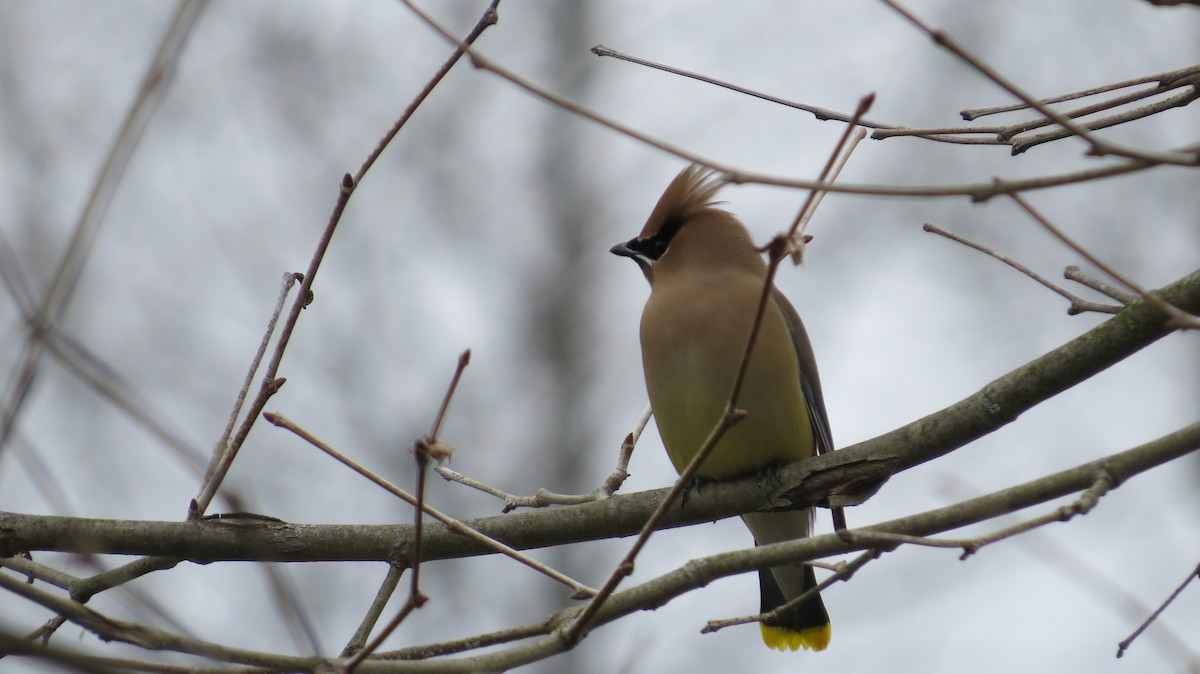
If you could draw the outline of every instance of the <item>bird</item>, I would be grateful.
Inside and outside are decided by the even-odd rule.
[[[745,225],[713,199],[725,182],[718,173],[693,163],[678,174],[664,191],[637,237],[611,247],[611,253],[635,260],[652,288],[641,315],[640,340],[646,389],[661,440],[676,471],[682,472],[721,418],[730,397],[766,283],[768,268]],[[772,285],[737,405],[748,414],[725,433],[696,473],[699,480],[724,480],[756,474],[833,449],[814,353],[799,315],[785,296]],[[777,617],[760,622],[763,643],[775,650],[825,650],[831,637],[830,618],[819,593]],[[810,565],[792,564],[759,571],[761,612],[772,611],[817,585]],[[752,513],[741,516],[759,546],[809,536],[814,516],[811,509]]]

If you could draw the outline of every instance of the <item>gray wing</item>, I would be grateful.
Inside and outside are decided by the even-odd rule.
[[[772,288],[773,299],[779,307],[787,325],[799,363],[801,386],[814,435],[814,443],[818,455],[833,451],[834,447],[814,355],[803,324],[798,314],[787,298],[776,288]]]

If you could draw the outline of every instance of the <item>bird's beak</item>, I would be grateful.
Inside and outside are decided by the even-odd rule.
[[[626,242],[622,242],[615,245],[610,248],[610,252],[615,255],[636,258],[638,254],[628,246],[630,242]]]
[[[615,255],[627,257],[636,262],[643,273],[648,282],[652,282],[653,276],[651,262],[642,254],[630,247],[635,240],[619,243],[610,248],[610,252]]]

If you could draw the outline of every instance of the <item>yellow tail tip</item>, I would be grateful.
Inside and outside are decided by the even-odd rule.
[[[827,624],[817,627],[804,628],[798,631],[785,628],[760,624],[763,642],[772,649],[783,651],[787,650],[794,651],[801,649],[818,652],[827,649],[831,636],[831,626]]]

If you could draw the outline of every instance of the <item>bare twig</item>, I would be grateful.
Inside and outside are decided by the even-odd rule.
[[[170,429],[146,398],[138,394],[131,383],[96,353],[52,324],[41,324],[39,348],[45,348],[69,371],[127,415],[136,423],[174,452],[187,467],[200,473],[203,469],[203,456],[178,433]],[[20,268],[20,257],[0,231],[0,277],[27,325],[36,325],[36,305]],[[65,492],[29,447],[29,440],[9,434],[8,439],[18,459],[23,463],[37,486],[56,512],[70,514]]]
[[[746,412],[735,408],[740,386],[740,380],[735,386],[725,410],[713,429],[657,508],[646,521],[630,549],[606,582],[583,609],[579,611],[567,627],[564,637],[568,643],[574,644],[583,638],[589,623],[607,600],[615,591],[621,580],[633,573],[634,561],[647,542],[665,513],[680,497],[694,478],[699,467],[726,432],[746,416]],[[755,328],[751,333],[751,347],[754,340],[756,329],[760,321],[756,319]]]
[[[81,578],[35,561],[27,554],[0,558],[0,568],[8,568],[26,575],[28,582],[41,581],[67,591],[71,598],[85,604],[91,597],[84,588],[89,579]],[[188,628],[153,599],[145,594],[144,589],[122,585],[120,595],[114,599],[143,614],[144,619],[166,624],[177,631],[187,634]],[[66,620],[60,614],[45,623],[27,638],[47,640]],[[87,566],[103,569],[102,560],[96,555],[84,553],[78,556],[78,561]]]
[[[480,18],[464,38],[460,42],[451,36],[451,41],[456,43],[454,51],[406,108],[400,117],[383,137],[354,176],[354,183],[358,184],[392,140],[416,110],[426,99],[473,44],[487,28],[498,23],[498,6],[501,0],[492,0]]]
[[[1054,522],[1065,522],[1094,508],[1099,498],[1115,485],[1115,480],[1106,472],[1100,471],[1092,487],[1073,503],[1056,509],[1047,514],[984,536],[968,539],[950,540],[868,530],[840,530],[833,534],[857,548],[870,547],[867,551],[849,563],[839,564],[835,573],[813,588],[772,611],[736,618],[710,621],[700,632],[711,633],[730,626],[760,622],[775,618],[838,581],[846,581],[859,569],[880,556],[883,552],[892,550],[901,545],[913,545],[940,548],[960,548],[964,551],[959,559],[966,559],[983,547]]]
[[[950,185],[918,186],[879,185],[821,182],[742,171],[731,166],[705,157],[639,131],[606,117],[534,83],[504,68],[468,46],[463,51],[472,58],[472,64],[505,80],[521,89],[566,112],[586,119],[617,133],[676,157],[721,172],[726,182],[737,184],[758,184],[842,193],[882,196],[925,197],[968,197],[975,202],[984,202],[998,195],[1050,188],[1142,171],[1156,166],[1161,162],[1145,160],[1131,160],[1089,170],[1024,179],[985,183]],[[464,47],[463,43],[409,0],[400,0],[429,27],[453,44]],[[1200,148],[1187,147],[1179,152],[1200,152]]]
[[[602,45],[596,45],[589,51],[599,57],[609,57],[702,82],[773,103],[810,113],[819,121],[833,120],[848,123],[856,116],[837,111],[781,98],[708,76],[623,53]],[[857,125],[874,129],[898,129],[903,127],[858,117]]]
[[[1135,292],[1144,300],[1155,307],[1167,316],[1170,326],[1177,329],[1192,330],[1200,329],[1200,319],[1187,313],[1168,303],[1156,295],[1147,291],[1097,258],[1062,232],[1018,194],[1012,194],[1008,196],[1037,222],[1056,238],[1108,275]]]
[[[924,231],[936,234],[981,252],[1008,265],[1071,302],[1066,313],[1073,315],[1088,311],[1112,314],[1118,313],[1122,308],[1121,306],[1107,305],[1085,300],[1054,284],[1022,264],[994,250],[929,223],[925,223],[923,227]]]
[[[1098,596],[1105,598],[1129,620],[1139,620],[1152,612],[1152,608],[1145,605],[1139,596],[1132,593],[1120,579],[1111,577],[1099,569],[1095,563],[1095,556],[1060,541],[1043,530],[1013,539],[1030,550],[1034,559],[1039,563],[1057,567],[1065,578]],[[1178,659],[1181,665],[1180,671],[1200,674],[1200,660],[1193,653],[1190,644],[1166,623],[1155,622],[1151,634],[1156,638],[1163,649],[1172,652]],[[944,477],[950,500],[958,501],[977,496],[978,492],[964,483],[961,477],[948,475]],[[997,523],[1018,520],[1014,513],[996,518]]]
[[[833,574],[820,583],[773,610],[768,612],[728,619],[710,620],[701,630],[701,634],[714,633],[725,628],[738,625],[758,623],[775,618],[792,609],[840,581],[847,581],[860,569],[868,563],[880,557],[884,550],[878,549],[868,549],[853,560],[835,565]],[[849,533],[848,529],[839,533]]]
[[[1200,66],[1191,66],[1183,69],[1133,79],[1078,91],[1049,98],[1041,99],[1040,102],[1047,105],[1074,100],[1134,86],[1151,83],[1157,83],[1160,89],[1178,85],[1180,80],[1196,75],[1200,75]],[[1029,106],[1023,103],[995,107],[964,110],[960,113],[963,119],[969,121],[985,116],[1027,109]]]
[[[389,600],[397,587],[406,567],[398,562],[388,563],[388,570],[366,614],[354,634],[343,649],[340,655],[342,657],[349,657],[358,653],[364,646]]]
[[[443,422],[449,406],[466,367],[470,361],[471,352],[469,349],[462,352],[458,359],[456,369],[443,399],[428,437],[434,441],[438,439]],[[436,455],[429,457],[439,461],[445,457],[440,458]]]
[[[355,187],[354,179],[348,174],[344,174],[335,205],[305,273],[298,296],[292,304],[281,330],[258,392],[237,431],[219,455],[214,455],[212,464],[196,498],[189,504],[188,519],[195,519],[203,515],[227,473],[255,422],[269,400],[286,380],[276,376],[283,357],[301,312],[313,300],[312,287],[318,270]]]
[[[153,572],[172,568],[180,563],[180,558],[155,557],[144,557],[111,570],[83,579],[71,587],[71,599],[84,603],[97,594]]]
[[[284,273],[279,294],[265,331],[238,394],[224,430],[213,450],[213,460],[208,469],[211,473],[219,463],[218,457],[229,450],[232,432],[238,420],[247,395],[265,354],[289,293],[297,281],[303,282],[303,275],[295,272]],[[211,475],[206,475],[205,480],[209,479]]]
[[[286,656],[235,648],[183,636],[152,627],[119,621],[104,615],[77,602],[29,585],[6,574],[0,574],[0,588],[65,616],[71,621],[95,633],[105,639],[127,643],[151,650],[168,650],[206,656],[222,661],[256,665],[290,671],[312,671],[320,662],[319,658]]]
[[[1064,278],[1074,281],[1094,290],[1126,306],[1137,300],[1138,296],[1134,293],[1130,293],[1083,273],[1079,267],[1071,265],[1064,269]]]
[[[22,638],[0,631],[0,658],[11,656],[22,656],[36,658],[50,665],[50,668],[56,671],[73,671],[88,674],[119,674],[133,669],[118,668],[86,654],[59,648],[51,647],[47,644],[38,645],[26,638]]]
[[[1090,131],[1116,126],[1155,115],[1168,110],[1189,105],[1200,97],[1200,87],[1193,84],[1189,90],[1167,98],[1105,117],[1085,122],[1082,126]],[[1039,134],[1012,140],[1012,154],[1016,155],[1038,145],[1069,137],[1074,134],[1069,130],[1059,129]],[[1160,91],[1149,91],[1124,97],[1064,113],[1069,119],[1091,114],[1095,112],[1156,95]]]
[[[540,489],[531,496],[524,496],[512,494],[464,475],[445,466],[436,466],[435,471],[445,479],[456,482],[491,495],[504,501],[503,513],[507,513],[520,508],[540,508],[555,505],[577,505],[605,499],[616,493],[629,475],[628,466],[634,449],[652,414],[651,408],[647,406],[633,429],[622,442],[615,468],[603,481],[589,492],[582,494],[558,494],[545,489]]]
[[[1124,640],[1120,642],[1116,657],[1121,658],[1129,647],[1158,617],[1183,591],[1193,580],[1200,576],[1200,563],[1189,574],[1185,579],[1149,617],[1128,637]]]
[[[1061,129],[1031,137],[1017,138],[1019,134],[1052,125],[1053,121],[1046,116],[1002,126],[975,126],[959,127],[878,129],[871,134],[874,139],[910,136],[964,143],[1006,145],[1012,146],[1014,156],[1036,145],[1071,136],[1070,132]],[[1188,73],[1192,68],[1160,75],[1169,83],[1108,99],[1062,113],[1067,118],[1076,119],[1160,95],[1175,88],[1190,87],[1189,91],[1149,104],[1086,123],[1086,128],[1093,130],[1126,123],[1154,115],[1172,108],[1186,106],[1197,98],[1197,86],[1186,79],[1166,79],[1170,75]],[[991,135],[995,138],[961,137]],[[1012,108],[1022,109],[1028,107],[1023,104]]]
[[[595,590],[561,573],[522,554],[516,550],[467,526],[460,521],[451,517],[424,503],[423,511],[446,525],[450,530],[511,558],[571,588],[577,596],[591,596]],[[416,497],[397,487],[320,440],[282,415],[267,412],[263,415],[267,421],[277,426],[285,428],[395,496],[414,506],[419,505]]]
[[[553,629],[549,621],[541,622],[474,636],[463,639],[411,647],[377,653],[376,658],[380,660],[420,660],[504,644],[514,641],[547,634]]]
[[[873,93],[862,99],[851,122],[846,128],[846,132],[839,144],[839,151],[844,144],[846,150],[830,157],[824,170],[822,182],[836,180],[852,154],[866,134],[860,129],[851,134],[856,129],[853,119],[857,118],[863,110],[868,109],[875,99]],[[792,224],[789,236],[793,247],[791,253],[794,264],[800,264],[802,260],[804,231],[827,192],[826,190],[811,190]]]
[[[226,444],[219,457],[214,456],[213,463],[197,497],[193,501],[189,509],[189,519],[203,515],[254,423],[283,380],[276,379],[278,369],[301,310],[312,301],[312,284],[332,237],[352,194],[373,164],[416,110],[465,52],[466,46],[474,42],[487,27],[496,23],[498,0],[492,0],[481,18],[448,60],[440,68],[372,151],[354,176],[347,173],[343,177],[332,213],[303,278],[299,298],[293,305],[284,323],[258,393],[237,432]]]
[[[1017,86],[964,48],[945,31],[933,29],[895,0],[880,0],[908,21],[927,34],[934,43],[948,50],[979,73],[1046,117],[1089,144],[1088,154],[1096,156],[1115,155],[1138,161],[1185,166],[1200,166],[1200,151],[1192,150],[1184,152],[1173,151],[1157,152],[1124,146],[1095,136],[1086,126],[1078,124],[1066,115],[1051,108]]]
[[[456,368],[438,411],[429,434],[417,440],[413,447],[413,454],[416,465],[416,501],[414,511],[414,528],[411,558],[407,561],[410,569],[410,592],[404,604],[393,618],[367,646],[357,653],[341,670],[344,674],[351,672],[368,657],[375,652],[412,612],[422,607],[430,598],[420,591],[420,575],[422,558],[423,526],[426,503],[427,469],[431,460],[440,462],[449,456],[448,444],[442,442],[438,436],[447,411],[464,371],[470,360],[470,350],[465,350],[458,358]]]
[[[377,651],[382,642],[395,631],[404,620],[414,611],[419,608],[427,601],[428,597],[422,594],[417,590],[415,594],[411,593],[398,612],[380,633],[338,670],[342,674],[348,674],[353,671],[368,657]]]
[[[1154,104],[1090,123],[1085,127],[1093,130],[1146,117],[1174,107],[1186,106],[1198,96],[1197,86],[1185,78],[1200,69],[1192,67],[1043,100],[1043,104],[1055,103],[1141,84],[1156,83],[1155,87],[1111,99],[1065,113],[1066,117],[1074,119],[1161,94],[1173,88],[1192,86],[1191,91]],[[870,136],[875,139],[909,136],[940,142],[973,145],[1013,145],[1015,155],[1035,145],[1070,136],[1071,132],[1056,132],[1014,143],[1014,138],[1017,134],[1054,123],[1049,117],[1002,126],[970,127],[913,128],[864,119],[859,120],[859,125],[876,130]],[[623,53],[602,45],[596,45],[590,51],[597,56],[614,58],[702,82],[773,103],[810,113],[819,121],[834,120],[848,122],[853,115],[785,99],[697,73]],[[984,112],[983,114],[1023,109],[1030,106],[1023,104]],[[963,111],[964,118],[970,120],[972,111]]]
[[[154,56],[90,191],[86,204],[75,225],[70,241],[57,266],[49,286],[28,326],[30,331],[6,389],[0,419],[0,450],[4,447],[37,375],[42,346],[41,336],[49,325],[56,323],[66,310],[113,197],[153,115],[173,82],[178,60],[206,3],[201,0],[188,0],[179,4]]]

